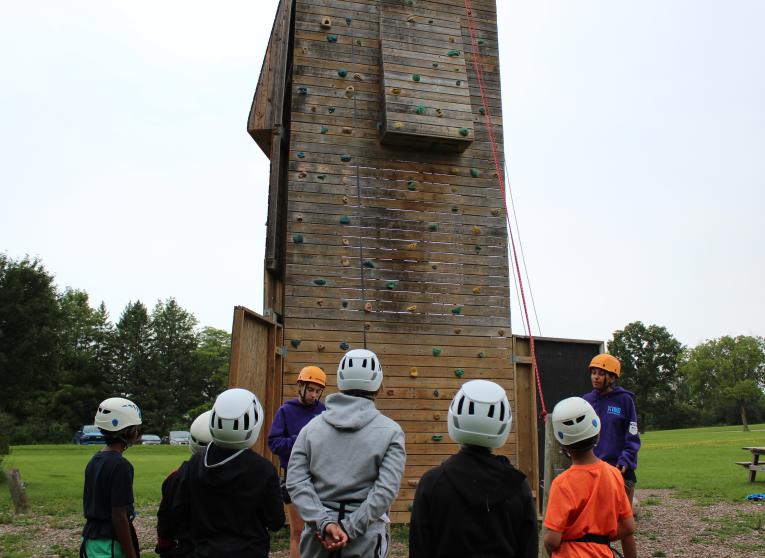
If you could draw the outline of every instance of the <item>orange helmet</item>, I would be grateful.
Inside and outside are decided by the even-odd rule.
[[[604,353],[594,356],[590,363],[589,368],[598,368],[614,374],[618,377],[620,377],[621,371],[621,363],[617,358],[609,354]]]
[[[316,366],[305,366],[300,372],[297,381],[300,382],[311,382],[326,387],[326,374],[322,369]]]

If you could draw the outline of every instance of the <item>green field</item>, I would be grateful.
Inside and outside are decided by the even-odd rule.
[[[754,484],[749,483],[746,471],[733,462],[748,460],[750,455],[740,448],[750,446],[765,446],[765,424],[751,426],[750,432],[742,432],[740,427],[717,427],[651,432],[642,435],[643,445],[639,455],[638,488],[673,488],[679,495],[692,498],[701,503],[721,501],[741,501],[751,492],[765,492],[765,475]],[[14,447],[3,463],[3,469],[18,468],[27,487],[28,498],[35,514],[66,518],[70,522],[81,522],[83,472],[90,456],[102,446],[41,445]],[[144,514],[154,514],[160,499],[161,483],[167,475],[189,456],[188,448],[181,446],[136,446],[124,453],[135,467],[134,489],[137,509]],[[0,487],[0,523],[17,522],[12,513],[12,505],[7,487]],[[6,536],[0,538],[0,549],[13,541]]]

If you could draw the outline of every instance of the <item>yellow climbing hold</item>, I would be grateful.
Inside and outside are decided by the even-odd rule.
[[[343,246],[349,246],[350,244],[349,240],[347,239],[342,239],[342,242]]]
[[[391,93],[394,95],[398,95],[401,93],[401,89],[396,87],[395,87],[391,89]]]
[[[351,98],[354,96],[355,92],[355,88],[352,86],[348,86],[345,91],[345,95],[347,98]]]
[[[440,108],[436,108],[435,111],[437,116],[439,117],[443,117],[443,110]]]
[[[407,18],[407,22],[412,23],[416,23],[416,16],[414,15],[409,15]]]
[[[417,242],[412,242],[406,246],[408,250],[413,250],[417,248]]]
[[[491,210],[491,214],[496,217],[497,216],[501,215],[502,211],[501,209],[497,208]]]
[[[477,295],[481,293],[481,287],[476,287],[472,289],[473,294],[475,294]]]
[[[409,371],[409,373],[410,377],[414,378],[418,376],[419,373],[417,368],[415,367],[411,367]]]
[[[348,196],[343,196],[342,200],[344,204],[348,204],[349,203],[349,199]]]
[[[353,78],[359,81],[363,81],[363,76],[359,73],[354,73],[353,76]]]
[[[325,345],[321,344],[317,344],[317,351],[322,351],[326,349]]]
[[[404,128],[404,124],[400,122],[396,122],[394,125],[394,128],[398,130],[402,129]]]
[[[478,225],[474,225],[472,228],[472,234],[477,236],[481,234],[481,229]]]
[[[343,256],[342,258],[341,256],[341,262],[342,266],[347,267],[350,265],[350,261],[347,257]]]
[[[417,306],[415,305],[411,305],[407,307],[406,310],[410,312],[414,312],[417,310]]]

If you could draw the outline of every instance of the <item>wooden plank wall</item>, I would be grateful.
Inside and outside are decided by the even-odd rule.
[[[462,153],[430,152],[382,146],[378,126],[382,116],[380,6],[406,8],[407,2],[399,0],[296,0],[289,163],[284,318],[285,343],[288,348],[283,381],[285,399],[293,397],[297,374],[304,365],[319,364],[329,373],[329,393],[335,389],[335,367],[346,349],[366,346],[379,354],[385,375],[384,390],[377,402],[379,408],[405,428],[408,455],[405,477],[391,516],[394,522],[408,522],[408,508],[420,475],[459,449],[448,437],[446,419],[449,402],[464,380],[487,378],[503,384],[514,406],[514,386],[509,309],[507,243],[502,196],[497,184],[474,72],[463,0],[415,1],[420,17],[458,22],[464,46],[461,53],[468,79],[474,142]],[[493,0],[474,0],[475,16],[483,44],[480,48],[497,141],[502,142],[502,131],[495,4]],[[448,92],[424,91],[433,102],[448,106]],[[501,453],[516,458],[515,431]],[[410,61],[404,56],[397,63],[403,73]],[[321,28],[323,19],[331,18],[331,28]],[[337,71],[348,70],[344,78]]]

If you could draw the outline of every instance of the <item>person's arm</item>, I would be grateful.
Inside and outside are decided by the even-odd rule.
[[[519,530],[517,539],[521,545],[520,550],[524,558],[537,558],[539,547],[537,517],[536,508],[528,481],[524,480],[521,486],[522,492],[522,499],[524,503],[524,520]]]
[[[267,443],[270,450],[285,462],[289,460],[292,449],[298,435],[290,435],[287,430],[286,419],[285,419],[283,407],[280,407],[277,412],[268,435]]]
[[[624,442],[624,447],[617,461],[617,466],[623,473],[625,467],[631,469],[637,469],[637,455],[641,445],[636,414],[636,408],[632,397],[627,397],[629,403],[625,412],[625,416],[629,418],[626,426]]]
[[[361,505],[341,521],[343,528],[351,539],[355,538],[366,532],[370,525],[381,518],[389,509],[398,492],[406,461],[405,437],[403,432],[397,424],[379,467],[377,478]]]
[[[313,530],[323,534],[326,526],[331,522],[329,515],[319,499],[312,481],[312,477],[309,469],[311,452],[310,441],[307,435],[310,429],[310,422],[308,427],[302,429],[297,438],[291,454],[287,471],[286,486],[293,504],[307,525]],[[320,420],[319,416],[314,420]]]
[[[111,520],[112,528],[115,538],[120,544],[124,554],[125,558],[137,558],[136,549],[134,549],[130,531],[130,522],[128,516],[128,506],[122,506],[111,508]]]
[[[562,533],[560,532],[551,530],[546,528],[545,531],[546,531],[543,538],[543,542],[546,550],[551,557],[553,552],[557,550],[560,546],[562,538]]]
[[[284,507],[280,489],[278,476],[275,469],[270,463],[266,463],[267,470],[266,489],[265,499],[262,503],[263,522],[268,529],[275,532],[282,528],[285,523]]]
[[[622,547],[624,558],[637,558],[636,545],[634,535],[635,525],[633,517],[626,517],[618,519],[616,539],[621,540]]]
[[[172,507],[179,471],[174,471],[163,481],[161,489],[161,501],[157,513],[157,540],[155,552],[161,556],[170,555],[175,551],[176,545],[176,530],[172,518]]]

